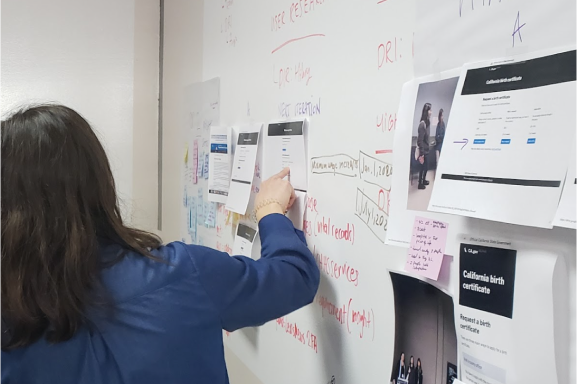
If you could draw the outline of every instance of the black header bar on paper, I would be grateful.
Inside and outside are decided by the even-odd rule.
[[[304,121],[296,121],[294,122],[274,123],[268,124],[268,136],[278,136],[299,135],[303,135],[303,131]]]
[[[250,185],[251,183],[251,181],[247,181],[235,179],[231,179],[232,182],[243,183],[241,184],[246,184]]]
[[[520,62],[499,64],[493,66],[468,70],[466,76],[462,90],[461,95],[483,94],[488,93],[526,89],[568,82],[576,80],[576,50],[570,51]]]
[[[510,318],[513,316],[513,310],[517,251],[513,250],[472,244],[460,243],[460,261],[459,265],[460,275],[459,304],[468,307]]]
[[[498,178],[490,177],[474,176],[462,175],[446,174],[442,174],[441,179],[453,180],[471,182],[475,182],[495,184],[512,185],[526,186],[539,187],[560,187],[562,181],[558,180],[526,180],[520,179]]]
[[[257,145],[258,143],[259,132],[253,132],[251,133],[240,133],[238,138],[237,145]]]
[[[237,231],[237,236],[244,238],[252,243],[254,239],[256,234],[256,230],[248,226],[239,223]]]
[[[228,196],[228,192],[222,191],[211,189],[209,189],[209,194],[213,194],[225,196]]]

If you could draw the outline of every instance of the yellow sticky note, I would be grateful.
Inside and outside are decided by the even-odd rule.
[[[189,153],[188,148],[188,144],[186,144],[186,148],[184,158],[184,163],[187,164],[188,162],[188,157]]]

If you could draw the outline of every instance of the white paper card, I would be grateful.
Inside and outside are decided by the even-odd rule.
[[[522,55],[507,59],[466,65],[463,69],[452,106],[450,128],[446,133],[441,157],[428,210],[521,225],[551,228],[560,197],[562,185],[567,170],[571,141],[575,134],[575,49],[536,55]]]
[[[210,129],[210,152],[208,157],[205,157],[204,172],[208,174],[208,200],[212,202],[226,203],[229,191],[231,167],[231,127],[226,127],[212,126]]]
[[[238,223],[237,229],[234,243],[232,253],[232,255],[240,255],[244,256],[251,257],[252,248],[257,231],[256,229],[242,223]]]
[[[443,138],[452,126],[452,102],[460,70],[460,68],[437,75],[418,78],[404,84],[402,91],[393,144],[394,160],[394,168],[390,198],[390,213],[386,238],[386,244],[404,247],[408,248],[411,242],[414,219],[419,216],[448,223],[451,228],[463,228],[466,218],[460,216],[435,213],[427,211],[432,190],[435,186],[435,175],[439,160],[444,156],[444,148],[448,145]],[[424,189],[419,189],[419,174],[422,166],[415,157],[419,140],[418,128],[425,103],[429,103],[432,111],[429,132],[429,136],[440,140],[434,145],[430,145],[427,164],[428,168],[426,179],[429,183]],[[454,255],[458,250],[458,244],[447,242],[446,254]],[[439,122],[439,116],[441,114],[445,130],[441,129]]]
[[[286,167],[290,167],[290,175],[289,179],[295,190],[307,191],[307,165],[304,125],[304,121],[295,121],[293,122],[272,123],[268,125],[264,151],[264,159],[267,171],[267,178],[279,172]]]
[[[258,149],[258,142],[262,124],[256,124],[241,129],[239,133],[235,152],[229,192],[229,195],[226,202],[226,210],[245,215],[250,198],[256,160]]]

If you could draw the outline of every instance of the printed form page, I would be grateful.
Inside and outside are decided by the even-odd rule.
[[[306,158],[304,134],[304,121],[297,121],[293,122],[273,123],[268,125],[267,139],[265,151],[265,159],[269,164],[269,168],[275,173],[279,172],[286,167],[290,167],[290,181],[296,191],[306,192],[307,188],[307,177]]]
[[[229,193],[226,205],[226,209],[244,215],[249,203],[256,160],[258,148],[258,143],[261,126],[260,124],[239,132],[237,144],[234,157]]]
[[[303,224],[304,213],[306,202],[307,180],[307,163],[304,128],[304,121],[295,121],[293,122],[272,123],[268,124],[267,139],[265,149],[265,160],[267,163],[267,169],[271,170],[273,174],[279,172],[286,167],[290,168],[289,180],[295,191],[296,200],[288,213],[289,218],[297,229],[302,230]]]
[[[232,255],[240,255],[244,256],[251,257],[253,243],[258,230],[240,222],[238,225],[232,252]]]
[[[571,153],[572,141],[575,136],[575,79],[576,51],[570,50],[544,56],[525,55],[506,60],[465,66],[457,87],[451,119],[451,129],[447,131],[443,151],[436,174],[435,184],[428,210],[522,225],[551,228],[559,200]]]
[[[205,158],[205,168],[208,168],[208,200],[212,202],[226,203],[228,196],[230,181],[231,163],[230,159],[231,151],[231,131],[230,127],[223,127],[211,126],[210,145],[210,153],[207,161]],[[210,167],[206,164],[210,162]]]

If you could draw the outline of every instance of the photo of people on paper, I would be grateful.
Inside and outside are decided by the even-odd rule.
[[[457,342],[454,318],[454,307],[452,297],[433,286],[421,280],[400,273],[390,272],[394,294],[395,308],[395,345],[390,380],[390,384],[446,384],[448,378],[447,363],[456,368],[457,356]]]
[[[415,105],[412,129],[411,152],[409,174],[409,188],[407,206],[409,210],[427,211],[429,201],[434,184],[436,168],[441,156],[444,139],[449,119],[454,94],[459,77],[455,77],[435,82],[423,83],[419,87]]]

